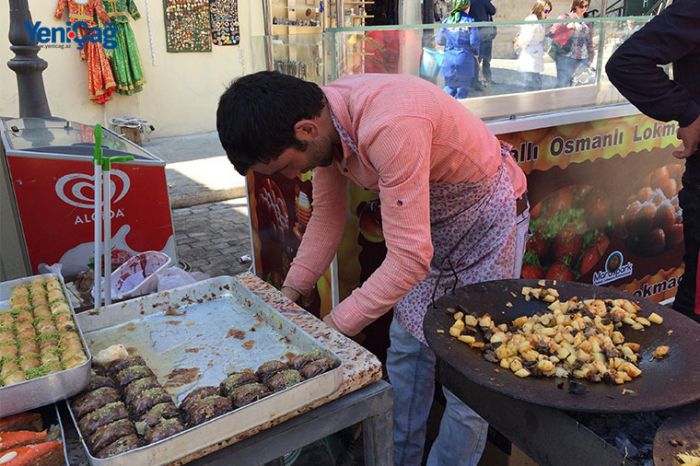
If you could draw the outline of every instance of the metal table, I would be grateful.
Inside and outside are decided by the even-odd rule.
[[[281,458],[285,454],[314,442],[358,423],[362,423],[364,456],[364,466],[393,466],[392,387],[387,381],[379,380],[374,383],[254,435],[253,436],[188,463],[194,466],[230,465],[235,457],[236,464],[259,465]],[[61,416],[65,426],[70,462],[74,465],[82,466],[88,463],[68,414],[64,406],[60,406]]]
[[[392,386],[382,379],[371,385],[351,393],[329,403],[248,438],[193,462],[188,464],[199,466],[230,465],[233,457],[238,464],[257,465],[272,461],[297,448],[307,445],[361,421],[363,430],[364,466],[393,466],[392,405]]]
[[[276,459],[295,449],[306,445],[359,422],[363,423],[365,458],[366,465],[393,465],[392,411],[392,387],[381,379],[381,364],[374,355],[350,339],[330,329],[320,320],[283,297],[280,292],[250,273],[245,273],[235,277],[270,305],[322,343],[342,360],[343,377],[340,388],[333,394],[312,403],[303,408],[272,420],[217,444],[206,447],[178,460],[175,465],[192,464],[231,464],[231,458],[235,458],[238,465],[240,457],[246,459],[239,464],[253,465]],[[78,448],[71,448],[71,464],[82,465],[87,463],[83,450],[74,442]],[[77,434],[68,421],[67,436],[77,440]]]

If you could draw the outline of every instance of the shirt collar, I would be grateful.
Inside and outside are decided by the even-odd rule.
[[[347,105],[342,95],[338,90],[328,87],[323,87],[323,91],[327,100],[332,121],[338,132],[340,137],[343,154],[343,160],[347,160],[352,155],[359,152],[357,146],[357,138],[352,131],[353,125]],[[348,137],[344,137],[341,130],[345,132]],[[340,126],[339,129],[336,125]]]

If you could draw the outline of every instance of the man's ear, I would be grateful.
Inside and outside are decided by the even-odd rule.
[[[299,121],[294,125],[295,135],[298,140],[303,141],[307,141],[315,139],[319,136],[320,129],[316,120],[304,119]]]

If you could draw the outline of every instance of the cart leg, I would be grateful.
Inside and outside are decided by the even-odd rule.
[[[364,452],[364,462],[365,466],[391,466],[394,464],[393,457],[393,448],[392,405],[389,399],[385,411],[362,421]]]

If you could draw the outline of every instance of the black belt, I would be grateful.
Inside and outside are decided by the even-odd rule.
[[[523,195],[516,199],[516,216],[518,216],[522,215],[525,211],[525,210],[529,208],[529,204],[527,194],[527,192],[523,194]]]

